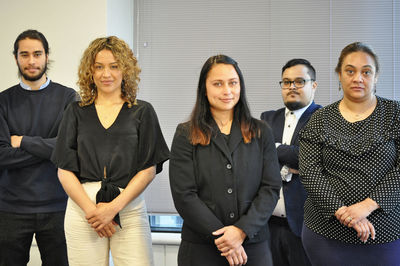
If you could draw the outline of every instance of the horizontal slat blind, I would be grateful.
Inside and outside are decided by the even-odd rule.
[[[139,97],[152,103],[156,110],[167,142],[170,147],[177,124],[187,120],[193,107],[200,69],[207,57],[220,53],[226,54],[237,60],[244,75],[249,103],[254,117],[259,117],[261,112],[282,107],[281,93],[278,84],[282,67],[289,59],[302,57],[309,60],[315,67],[317,71],[318,90],[316,94],[316,102],[325,105],[341,98],[334,69],[341,49],[346,45],[355,41],[363,41],[371,44],[379,55],[382,67],[377,89],[380,96],[400,100],[400,92],[396,90],[400,66],[399,51],[399,4],[394,0],[357,0],[353,1],[337,0],[310,0],[298,1],[276,0],[253,0],[249,1],[233,0],[137,0],[138,18],[136,48],[142,70]],[[176,212],[173,205],[168,182],[168,163],[166,163],[163,172],[157,176],[146,192],[146,199],[149,211],[153,212],[172,213]]]

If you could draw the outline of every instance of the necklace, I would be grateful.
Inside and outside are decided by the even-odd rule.
[[[344,118],[350,122],[355,122],[363,120],[370,116],[371,114],[374,110],[377,102],[375,96],[365,107],[359,106],[361,104],[351,102],[351,104],[353,108],[349,108],[348,104],[342,100],[339,105],[339,108],[340,112]],[[357,112],[353,109],[361,109],[363,110]]]

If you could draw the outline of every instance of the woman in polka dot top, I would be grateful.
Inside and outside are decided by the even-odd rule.
[[[339,101],[329,105],[315,113],[301,133],[299,162],[301,179],[308,195],[305,205],[304,225],[302,238],[305,249],[313,265],[400,265],[400,183],[400,102],[385,99],[375,95],[379,69],[378,59],[371,47],[363,43],[357,42],[348,45],[342,50],[336,69],[344,97]]]

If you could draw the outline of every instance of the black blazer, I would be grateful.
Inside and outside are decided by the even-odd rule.
[[[301,234],[304,216],[304,203],[306,199],[306,193],[302,184],[301,183],[298,175],[294,174],[293,173],[291,182],[283,182],[283,192],[285,200],[285,205],[288,222],[293,233],[300,237]],[[298,169],[299,141],[299,132],[306,124],[315,111],[322,107],[322,106],[312,103],[301,116],[298,122],[292,137],[290,145],[281,144],[277,149],[280,168],[284,165],[287,165],[291,168]],[[276,143],[282,143],[282,139],[285,120],[285,108],[282,108],[276,111],[269,111],[261,113],[261,119],[267,122],[272,127],[275,140]]]
[[[219,132],[212,137],[209,145],[192,145],[189,140],[189,122],[178,125],[172,144],[169,169],[170,185],[176,209],[184,220],[182,231],[182,239],[197,243],[213,243],[214,238],[212,232],[228,225],[234,225],[243,230],[247,236],[244,243],[253,243],[269,239],[269,232],[266,225],[276,205],[278,199],[281,182],[277,157],[272,131],[267,124],[259,120],[255,120],[262,132],[259,138],[253,138],[251,143],[245,144],[237,121],[233,121],[228,145],[214,121],[213,132]]]

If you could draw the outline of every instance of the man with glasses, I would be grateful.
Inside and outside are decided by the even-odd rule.
[[[283,185],[280,192],[280,198],[268,224],[271,234],[271,248],[273,260],[275,266],[306,265],[311,265],[304,251],[301,240],[301,234],[303,223],[304,210],[303,209],[306,197],[306,193],[300,181],[298,173],[298,163],[299,145],[298,136],[299,132],[305,125],[313,113],[322,106],[314,103],[313,99],[317,86],[315,69],[306,59],[292,59],[285,64],[282,69],[282,80],[279,82],[285,107],[275,111],[269,111],[261,113],[261,119],[265,121],[272,127],[274,135],[281,171],[282,180]]]

